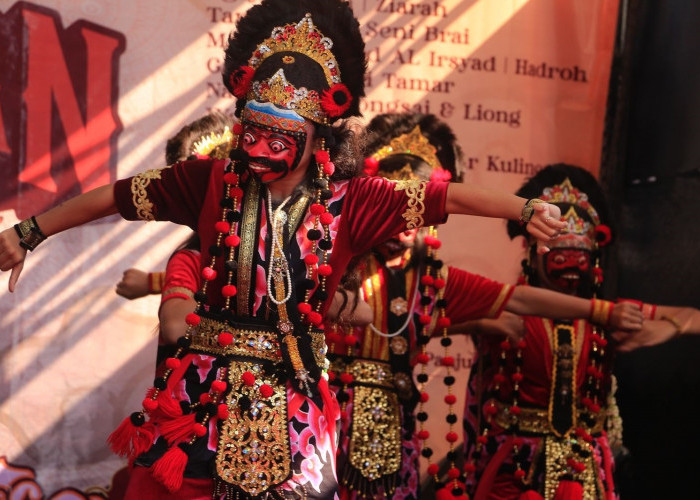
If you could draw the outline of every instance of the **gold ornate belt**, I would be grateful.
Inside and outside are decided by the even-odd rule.
[[[546,409],[534,408],[520,407],[520,413],[517,417],[518,428],[520,432],[525,432],[544,435],[553,433]],[[590,434],[598,434],[603,431],[606,417],[605,412],[599,412],[596,421],[593,426],[586,425],[583,412],[577,410],[577,420],[578,426],[584,429]],[[495,417],[495,422],[501,427],[505,429],[509,428],[511,424],[516,419],[502,403],[497,403],[498,411]]]
[[[282,362],[277,332],[253,327],[234,327],[226,323],[203,317],[200,324],[196,327],[191,339],[191,349],[214,355],[237,356],[253,357],[276,362]],[[228,343],[219,341],[223,339],[232,340]],[[225,335],[221,338],[221,334],[231,334],[230,338]]]
[[[342,359],[338,358],[331,363],[331,370],[337,373],[342,373],[346,372],[353,375],[353,380],[356,385],[361,384],[368,384],[389,389],[394,389],[394,376],[390,363],[375,360],[363,359],[354,359],[349,363],[345,363]]]

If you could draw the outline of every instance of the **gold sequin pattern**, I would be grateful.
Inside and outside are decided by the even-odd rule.
[[[132,178],[131,183],[132,201],[136,210],[136,215],[140,220],[149,221],[155,220],[153,213],[153,204],[148,198],[147,188],[152,180],[161,178],[161,173],[164,168],[148,170],[137,175]]]
[[[412,229],[422,227],[424,224],[423,214],[425,213],[425,204],[424,206],[426,181],[415,180],[410,180],[396,181],[394,191],[405,191],[407,198],[407,210],[401,215],[406,221],[406,229]]]
[[[545,441],[545,489],[544,494],[545,500],[553,500],[559,483],[570,472],[567,462],[568,458],[575,456],[586,465],[582,472],[574,474],[574,479],[580,481],[583,487],[583,500],[597,500],[605,498],[600,480],[597,473],[598,467],[593,452],[587,458],[582,460],[574,452],[573,445],[577,444],[586,448],[590,447],[587,443],[570,438],[561,439],[554,436],[546,436]]]
[[[248,361],[232,361],[229,365],[228,381],[231,387],[225,402],[229,409],[229,417],[221,424],[216,462],[216,471],[219,478],[225,482],[236,486],[250,495],[257,495],[285,481],[291,473],[291,454],[289,440],[286,389],[286,385],[277,383],[275,376],[266,376],[260,364]],[[250,387],[242,382],[242,374],[247,371],[253,373],[256,378],[256,384]],[[268,398],[261,397],[259,393],[259,384],[267,384],[273,388],[273,394]],[[250,408],[244,410],[237,403],[243,395],[250,399]]]
[[[535,408],[520,407],[520,413],[517,418],[518,427],[521,432],[531,433],[544,435],[552,433],[548,415],[548,410]],[[599,434],[604,429],[605,417],[604,412],[600,412],[595,423],[592,427],[585,425],[584,412],[580,410],[577,415],[578,426],[584,429],[590,434]],[[496,403],[498,410],[495,416],[495,423],[500,427],[505,429],[509,428],[514,418],[503,403]]]
[[[398,399],[394,392],[378,387],[355,386],[353,395],[352,431],[349,449],[349,463],[360,472],[362,476],[371,481],[398,471],[401,463],[401,430]]]
[[[355,384],[369,384],[389,388],[394,388],[394,378],[390,364],[373,360],[355,359],[347,366],[341,359],[336,359],[331,364],[331,370],[340,373],[346,372],[352,374],[353,378]]]

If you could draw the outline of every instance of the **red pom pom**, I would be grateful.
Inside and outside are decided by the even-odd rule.
[[[298,310],[301,314],[306,315],[308,315],[312,310],[312,308],[310,304],[305,302],[297,305]]]
[[[188,315],[187,313],[185,320],[187,324],[191,326],[195,326],[199,325],[201,321],[201,317],[195,313],[189,313]]]
[[[483,410],[486,415],[489,416],[495,415],[498,411],[498,409],[496,405],[492,403],[488,403],[490,404],[485,405]]]
[[[326,162],[323,166],[323,170],[326,175],[331,176],[334,174],[335,170],[335,166],[333,162],[329,161],[330,162]]]
[[[219,419],[224,420],[228,419],[229,415],[228,405],[224,404],[219,404],[217,408],[217,415]]]
[[[433,285],[435,281],[433,277],[429,275],[426,275],[422,276],[420,281],[421,285],[426,286],[431,286]]]
[[[515,437],[512,442],[513,445],[518,447],[522,446],[524,442],[523,438],[519,437]]]
[[[517,345],[518,349],[525,349],[527,346],[527,344],[525,340],[521,340],[519,341],[518,341],[516,345]]]
[[[317,150],[315,154],[315,159],[317,163],[325,163],[329,161],[330,159],[329,152],[326,150]]]
[[[222,331],[218,336],[217,340],[220,346],[224,347],[230,345],[233,341],[233,336],[230,332]]]
[[[318,203],[315,203],[310,206],[310,212],[314,215],[318,216],[326,211],[326,207],[322,204]]]
[[[430,356],[426,353],[419,353],[416,357],[416,361],[421,364],[425,364],[429,363],[430,359]]]
[[[328,378],[329,382],[333,382],[336,380],[337,376],[336,372],[330,371],[328,373]]]
[[[506,340],[504,340],[500,342],[500,348],[505,351],[509,350],[511,348],[511,344],[510,341]]]
[[[237,122],[233,125],[233,129],[232,130],[235,135],[241,135],[243,131],[243,127],[242,124]]]
[[[429,325],[432,319],[432,317],[431,316],[427,314],[424,314],[419,316],[419,320],[420,324],[425,325]]]
[[[443,168],[437,168],[432,171],[430,178],[430,181],[437,182],[449,182],[452,178],[451,173],[447,170]]]
[[[221,393],[225,392],[226,388],[227,388],[227,384],[225,381],[221,380],[214,380],[211,385],[211,390],[215,392]]]
[[[500,373],[496,373],[493,377],[494,382],[498,384],[501,384],[506,381],[506,377],[504,374]]]
[[[236,295],[237,291],[236,287],[233,285],[226,285],[222,287],[222,295],[225,297],[231,297]]]
[[[230,196],[233,198],[239,198],[239,199],[243,197],[243,192],[242,188],[238,187],[234,187],[230,189]]]
[[[518,373],[520,372],[512,374],[511,378],[513,382],[520,382],[523,380],[523,376],[522,373]]]
[[[481,435],[477,437],[477,443],[484,445],[486,444],[488,440],[487,436],[483,435]]]
[[[434,476],[438,473],[439,469],[437,464],[430,464],[427,469],[427,471],[430,476]]]
[[[215,279],[217,275],[216,271],[210,267],[205,267],[202,271],[202,275],[204,279],[210,281]]]
[[[332,267],[327,264],[323,264],[318,266],[318,274],[322,276],[330,276],[332,273]]]
[[[320,220],[321,224],[325,225],[329,225],[333,222],[334,218],[332,214],[328,212],[324,212],[324,213],[320,215]]]
[[[307,318],[308,316],[309,321],[315,326],[317,326],[321,324],[323,319],[321,314],[315,311],[311,311],[312,312],[309,312]]]
[[[446,396],[445,394],[444,400],[446,404],[451,405],[455,404],[457,399],[455,395],[451,394],[447,394]]]
[[[370,176],[374,176],[378,173],[379,163],[377,159],[373,157],[368,157],[364,159],[364,166],[363,170],[366,175]]]
[[[442,366],[445,366],[450,367],[454,366],[454,358],[451,356],[446,356],[442,358],[441,361]]]
[[[262,384],[259,389],[259,392],[263,398],[268,398],[273,395],[274,391],[274,390],[270,385],[266,384]]]
[[[201,437],[207,434],[207,428],[203,425],[200,423],[194,423],[192,429],[193,433],[198,437]]]
[[[354,380],[354,376],[350,373],[345,372],[340,375],[340,379],[341,383],[346,385],[351,384]]]
[[[255,73],[255,69],[253,67],[245,65],[238,68],[230,74],[229,81],[232,93],[236,98],[240,99],[245,98],[250,88],[253,77]]]
[[[448,477],[453,480],[459,478],[460,474],[461,474],[459,469],[455,467],[453,467],[448,470]]]
[[[150,412],[155,411],[158,407],[158,401],[150,398],[146,398],[142,401],[142,405],[144,409]]]
[[[441,317],[437,319],[436,324],[438,328],[447,328],[451,326],[451,321],[449,317]]]
[[[230,225],[228,222],[224,221],[219,221],[215,223],[215,230],[220,233],[228,233],[230,229]]]
[[[442,289],[445,285],[445,280],[441,278],[436,278],[434,281],[434,287],[437,289]]]
[[[429,394],[425,392],[421,392],[420,395],[420,401],[424,403],[428,401],[429,399]]]
[[[225,238],[224,242],[225,242],[226,246],[231,247],[236,247],[240,244],[241,238],[237,235],[230,235]]]
[[[417,434],[418,439],[424,440],[428,439],[430,435],[428,430],[422,429],[424,430],[419,430],[419,432]]]
[[[168,369],[173,370],[178,369],[181,363],[180,359],[172,357],[168,357],[170,358],[167,358],[165,364]]]
[[[345,344],[349,346],[355,346],[359,341],[358,337],[354,335],[350,334],[345,336],[344,339]]]
[[[521,414],[521,408],[518,406],[512,405],[514,406],[510,406],[509,411],[512,415],[516,415],[517,416]]]
[[[526,475],[525,471],[521,469],[517,469],[514,473],[514,475],[517,479],[522,480],[525,476]]]
[[[458,434],[455,432],[448,432],[445,437],[445,438],[448,442],[452,443],[456,442],[459,438]]]
[[[475,472],[476,470],[476,466],[474,463],[470,462],[464,465],[464,471],[469,474]]]
[[[611,242],[612,236],[610,227],[604,224],[600,224],[595,227],[595,237],[598,244],[601,247],[605,246]]]
[[[247,371],[243,373],[241,377],[243,382],[247,385],[250,386],[254,385],[256,378],[255,380],[255,375],[249,371]]]
[[[234,185],[238,183],[239,179],[238,175],[232,172],[228,172],[224,174],[223,179],[225,183],[232,185]]]
[[[335,83],[330,89],[323,91],[321,98],[321,107],[329,117],[338,117],[345,113],[349,108],[352,102],[352,96],[346,86],[341,83]]]
[[[213,401],[211,397],[210,394],[206,393],[202,393],[199,397],[199,402],[201,405],[205,405]]]

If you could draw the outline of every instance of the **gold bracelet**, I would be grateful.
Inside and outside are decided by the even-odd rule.
[[[609,324],[610,319],[614,305],[612,302],[600,299],[592,298],[591,300],[590,321],[593,323],[603,327]]]
[[[535,212],[534,205],[542,203],[547,203],[539,198],[533,198],[528,200],[525,204],[522,209],[521,214],[519,221],[522,225],[527,224],[532,218]]]
[[[682,335],[683,331],[682,326],[675,317],[663,315],[660,319],[663,320],[667,321],[672,324],[675,328],[676,330],[674,334],[674,338],[679,336]]]

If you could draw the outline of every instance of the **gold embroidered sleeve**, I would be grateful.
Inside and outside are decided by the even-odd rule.
[[[137,175],[132,178],[131,183],[132,200],[135,208],[138,219],[146,221],[151,221],[155,220],[153,212],[153,204],[148,198],[147,188],[152,180],[161,178],[161,173],[164,168],[148,170]]]
[[[424,202],[425,198],[426,182],[415,179],[407,180],[396,181],[394,191],[405,191],[407,199],[407,210],[401,215],[406,221],[406,229],[412,229],[422,227],[424,224],[423,214],[425,213],[425,206]]]

